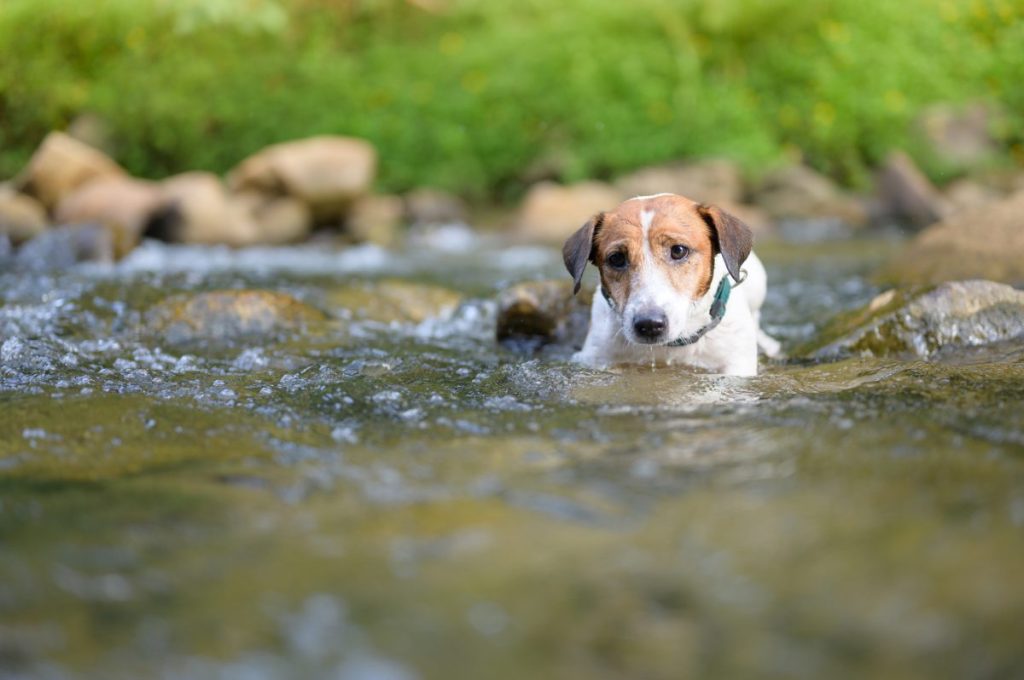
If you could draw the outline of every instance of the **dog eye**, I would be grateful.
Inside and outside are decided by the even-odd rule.
[[[685,246],[679,244],[671,246],[670,251],[671,258],[674,260],[680,260],[686,257],[689,252],[689,248]]]
[[[626,267],[628,263],[625,253],[619,251],[611,254],[607,257],[606,262],[609,266],[615,269],[621,269]]]

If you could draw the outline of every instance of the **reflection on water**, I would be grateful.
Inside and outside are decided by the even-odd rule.
[[[1009,677],[1024,674],[1024,347],[1001,346],[925,362],[854,358],[825,365],[770,363],[756,380],[694,375],[681,368],[590,371],[566,364],[564,351],[523,357],[493,345],[494,294],[514,281],[562,274],[557,252],[533,248],[504,248],[484,242],[473,248],[418,248],[416,252],[186,249],[147,245],[115,269],[0,275],[0,678],[342,678],[349,679],[583,677]],[[878,291],[863,277],[887,246],[867,243],[764,251],[773,283],[765,314],[769,331],[793,347],[835,312],[864,302]],[[287,293],[328,314],[325,322],[264,338],[175,347],[147,326],[147,312],[170,295],[229,288],[263,288]],[[383,278],[452,289],[456,304],[425,315],[352,308],[369,282]]]

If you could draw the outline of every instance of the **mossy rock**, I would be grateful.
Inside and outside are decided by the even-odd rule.
[[[944,349],[974,347],[1017,338],[1024,338],[1024,292],[993,281],[974,280],[944,283],[934,287],[920,287],[888,291],[878,296],[863,308],[840,315],[830,322],[816,340],[797,350],[794,355],[820,359],[827,359],[850,355],[914,355],[925,359]]]
[[[389,323],[418,323],[430,318],[443,317],[451,314],[462,300],[461,294],[447,288],[392,279],[356,283],[325,293],[325,304],[331,309],[337,308],[346,316],[357,319]]]
[[[287,333],[302,331],[325,321],[326,317],[322,312],[286,294],[262,290],[224,290],[171,296],[151,309],[146,316],[146,331],[159,336],[167,343],[175,345],[203,343],[228,344],[240,340],[274,340]]]
[[[576,346],[581,345],[585,337],[589,321],[589,312],[593,294],[593,290],[584,290],[574,297],[572,281],[551,280],[525,282],[503,291],[499,297],[496,330],[496,337],[499,342],[537,346],[556,343]]]

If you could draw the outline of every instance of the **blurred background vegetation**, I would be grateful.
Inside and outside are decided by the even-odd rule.
[[[786,159],[800,158],[852,186],[865,183],[869,170],[893,147],[907,148],[933,177],[950,173],[916,139],[913,122],[925,106],[937,102],[985,102],[999,111],[997,136],[1024,163],[1024,2],[1011,0],[564,0],[133,0],[3,0],[0,4],[0,178],[16,173],[45,134],[88,112],[108,125],[114,156],[136,175],[158,177],[189,169],[223,171],[266,144],[322,133],[349,134],[372,140],[381,154],[380,188],[394,192],[425,185],[456,191],[473,199],[515,198],[530,179],[608,177],[639,166],[682,158],[715,155],[736,159],[753,176]]]

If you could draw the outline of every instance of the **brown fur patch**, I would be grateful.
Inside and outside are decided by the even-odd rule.
[[[698,299],[709,291],[713,275],[713,262],[716,251],[711,230],[698,211],[698,204],[685,198],[673,195],[624,202],[614,210],[605,214],[601,229],[594,238],[594,263],[599,269],[603,289],[610,295],[619,309],[625,308],[632,290],[650,273],[648,267],[658,267],[678,293],[691,299]],[[620,271],[607,264],[608,257],[616,252],[624,252],[628,261],[628,267]],[[683,260],[671,260],[670,250],[673,245],[682,245],[689,249],[689,253]],[[642,214],[646,210],[652,215],[646,241],[652,257],[646,255]]]

